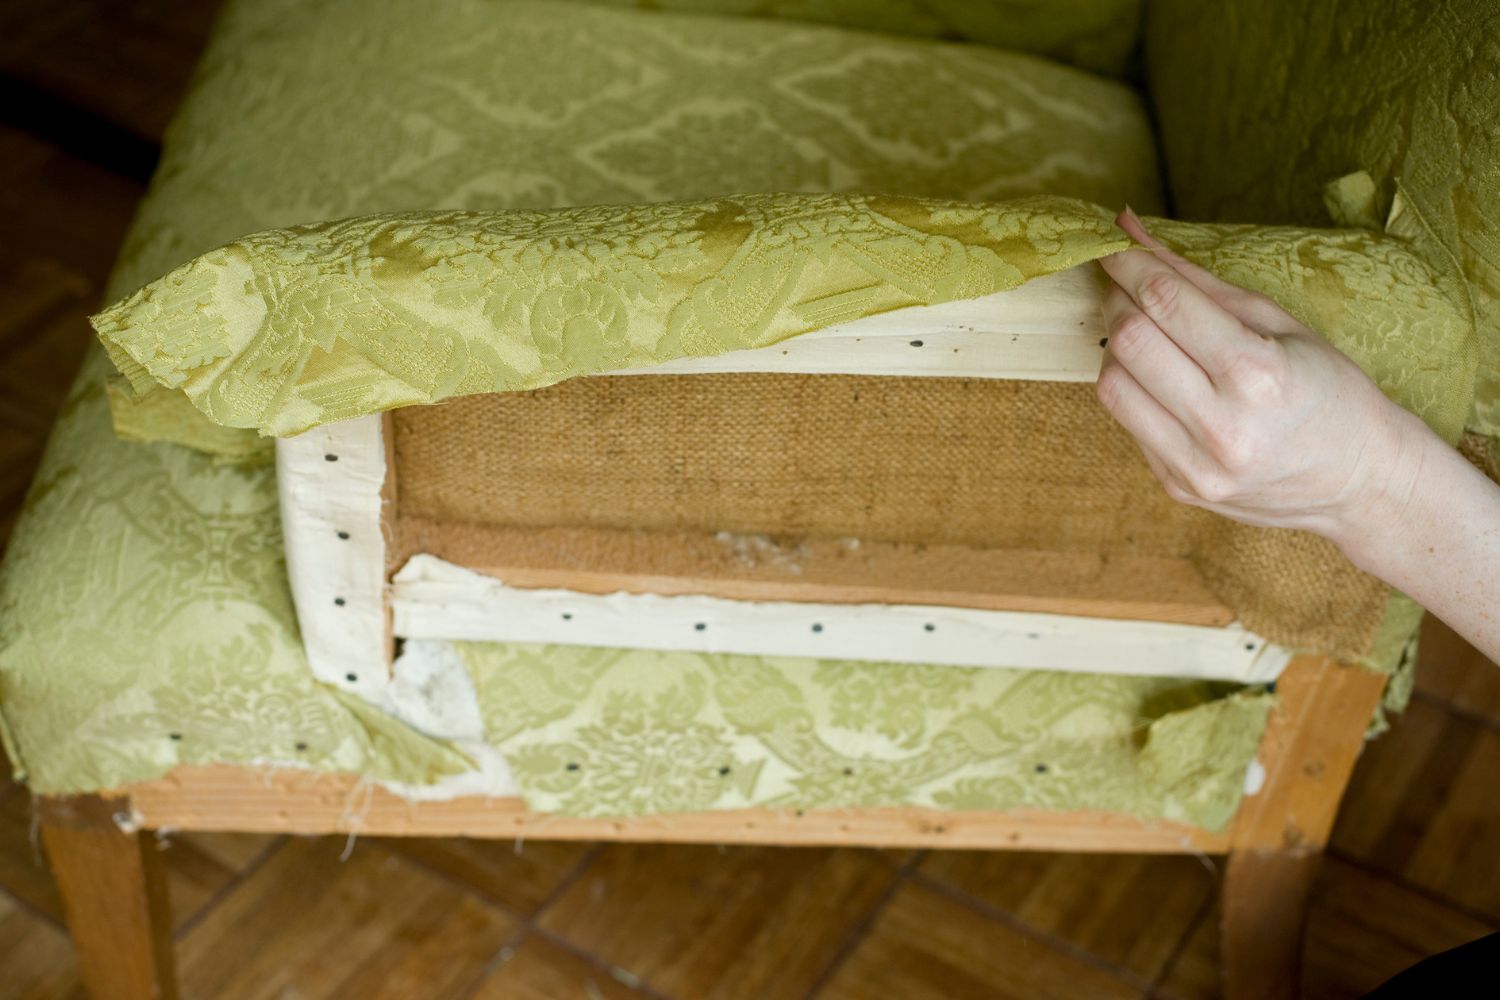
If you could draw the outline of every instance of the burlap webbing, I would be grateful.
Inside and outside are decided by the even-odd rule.
[[[704,531],[1189,557],[1210,587],[1249,627],[1279,642],[1354,658],[1366,652],[1383,611],[1385,587],[1349,565],[1329,543],[1305,533],[1247,527],[1172,501],[1160,488],[1133,441],[1096,402],[1092,384],[949,378],[719,374],[583,378],[532,392],[482,395],[396,411],[393,419],[399,514],[462,523]]]

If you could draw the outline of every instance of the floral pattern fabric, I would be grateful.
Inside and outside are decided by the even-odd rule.
[[[1193,0],[1153,0],[1147,7],[1146,60],[1179,215],[1191,219],[1309,225],[1344,224],[1399,227],[1435,270],[1451,272],[1472,304],[1477,334],[1477,380],[1468,427],[1500,441],[1500,5],[1482,0],[1432,0],[1423,3],[1364,0],[1309,4],[1296,0],[1230,0],[1209,4]],[[1361,211],[1351,214],[1342,180],[1357,172],[1367,175]]]
[[[475,684],[489,739],[503,751],[531,806],[574,815],[624,815],[743,807],[810,808],[905,804],[954,809],[1020,808],[1098,809],[1222,828],[1239,802],[1244,764],[1255,751],[1272,696],[1258,690],[1223,697],[1225,686],[1190,680],[646,651],[457,643]]]
[[[246,234],[301,227],[312,244],[340,230],[324,221],[381,213],[482,212],[737,198],[758,192],[852,193],[976,203],[1046,195],[1158,211],[1162,200],[1147,115],[1131,89],[1027,56],[803,25],[481,0],[374,5],[353,0],[231,0],[179,116],[111,281],[110,302]],[[248,762],[349,771],[377,780],[423,785],[471,766],[460,752],[311,677],[287,594],[274,477],[253,432],[224,431],[176,392],[135,395],[94,355],[69,398],[0,572],[0,738],[38,793],[86,792],[158,776],[180,763]],[[1079,806],[1216,824],[1231,810],[1262,721],[1266,698],[1169,680],[825,662],[706,659],[499,645],[465,647],[491,740],[505,751],[533,805],[585,813],[752,804],[921,803],[950,807]],[[1408,266],[1401,244],[1372,235],[1283,231],[1269,263],[1257,263],[1254,234],[1223,227],[1174,230],[1174,237],[1226,274],[1286,290],[1303,316],[1347,329],[1378,374],[1395,325],[1361,346],[1344,285],[1426,300],[1409,349],[1438,358],[1462,331],[1436,282],[1392,283]],[[532,300],[544,333],[531,346],[568,360],[570,321],[613,330],[621,313],[596,289]],[[131,362],[187,387],[201,367],[224,358],[142,355]],[[273,413],[229,380],[202,395],[207,409]],[[1437,376],[1411,380],[1414,407],[1453,408]],[[333,337],[299,357],[303,375],[352,343]],[[330,381],[311,396],[321,414],[337,412]],[[1380,378],[1397,393],[1408,380],[1395,361]],[[935,289],[964,268],[924,276]],[[1105,226],[1092,253],[1118,238]],[[112,433],[111,405],[130,439]]]

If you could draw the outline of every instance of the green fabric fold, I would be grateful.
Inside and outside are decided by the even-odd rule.
[[[1071,199],[1039,198],[984,204],[886,196],[780,194],[743,196],[688,203],[497,212],[438,212],[372,216],[257,233],[195,258],[92,318],[106,349],[138,395],[159,386],[179,391],[217,425],[290,435],[332,421],[468,394],[533,389],[576,376],[768,345],[791,336],[894,309],[984,296],[1129,246],[1106,209]],[[197,443],[207,451],[221,446],[206,438]]]

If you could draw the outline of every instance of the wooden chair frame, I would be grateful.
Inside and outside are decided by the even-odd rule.
[[[1316,656],[1298,656],[1285,669],[1258,756],[1266,776],[1257,794],[1245,798],[1231,824],[1222,833],[1104,813],[941,811],[909,808],[790,811],[760,809],[615,819],[582,819],[529,812],[517,798],[471,798],[414,803],[378,788],[360,788],[357,776],[235,766],[180,767],[162,779],[124,787],[108,795],[38,798],[41,827],[87,988],[94,997],[128,1000],[176,997],[168,906],[154,830],[215,831],[704,843],[1226,854],[1221,932],[1225,994],[1233,1000],[1295,994],[1305,911],[1316,866],[1385,682],[1385,676]],[[356,792],[362,808],[349,808]]]
[[[1305,908],[1314,873],[1386,677],[1311,654],[1292,657],[1277,680],[1277,700],[1257,755],[1265,780],[1221,833],[1107,813],[948,811],[912,808],[793,810],[754,809],[613,819],[583,819],[530,812],[518,797],[412,802],[349,775],[241,766],[179,767],[165,777],[101,795],[39,799],[42,832],[80,958],[84,981],[94,996],[132,1000],[175,996],[170,930],[159,857],[146,837],[168,830],[754,844],[1174,853],[1226,855],[1221,932],[1226,994],[1233,999],[1290,996],[1296,986]],[[388,541],[396,538],[393,435],[378,417],[317,428],[277,449],[282,483],[298,483],[296,461],[320,469],[337,452],[339,474],[302,491],[283,489],[283,520],[289,541],[304,532],[303,544],[288,546],[289,576],[313,670],[334,682],[345,675],[338,657],[389,663],[392,629]],[[878,372],[889,340],[900,345],[914,328],[928,340],[950,335],[961,349],[991,353],[973,375],[1085,381],[1096,376],[1100,353],[1099,289],[1077,268],[984,301],[894,313],[863,322],[856,342],[848,329],[832,329],[793,348],[684,363],[687,371],[825,371],[863,350],[861,363]],[[1216,601],[1190,566],[1171,560],[1112,563],[1057,557],[1043,567],[1020,559],[1017,579],[984,579],[982,608],[1115,618],[1121,626],[1152,620],[1231,629],[1232,612]],[[655,576],[637,588],[643,560],[632,556],[602,578],[523,562],[483,568],[525,587],[566,586],[585,592],[715,593],[725,582]],[[899,604],[900,600],[830,580],[802,599]],[[330,585],[338,588],[338,614],[324,614]],[[964,604],[946,594],[914,603]],[[891,571],[880,577],[910,582],[914,573]],[[764,600],[765,592],[726,595]],[[344,544],[353,531],[365,544]]]

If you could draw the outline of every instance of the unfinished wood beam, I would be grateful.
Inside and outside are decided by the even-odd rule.
[[[1169,853],[1220,853],[1228,847],[1228,836],[1185,825],[1100,812],[937,810],[911,807],[798,810],[761,808],[618,818],[577,818],[528,811],[522,799],[469,797],[442,801],[410,801],[352,775],[247,766],[180,766],[164,778],[124,788],[139,823],[146,828],[388,836],[461,836],[495,838],[788,845],[836,845]]]
[[[985,297],[893,310],[795,337],[766,347],[711,356],[682,358],[653,366],[623,370],[610,374],[786,373],[791,374],[855,374],[911,377],[950,376],[1048,381],[1093,381],[1102,363],[1104,328],[1101,309],[1104,288],[1094,264],[1083,264]]]
[[[396,521],[396,566],[423,552],[521,587],[565,589],[594,594],[613,593],[699,594],[742,600],[781,600],[852,604],[865,603],[910,604],[1079,615],[1212,626],[1228,625],[1235,616],[1208,588],[1189,559],[1038,550],[990,549],[959,545],[921,545],[841,539],[777,539],[762,535],[632,531],[605,528],[475,525],[404,516]]]

